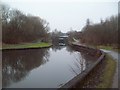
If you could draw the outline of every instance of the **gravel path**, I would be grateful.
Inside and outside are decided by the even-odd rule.
[[[118,88],[118,80],[120,80],[120,77],[118,77],[118,72],[120,71],[120,69],[118,69],[118,64],[120,64],[120,62],[118,57],[120,57],[120,53],[114,52],[114,51],[110,51],[110,50],[104,50],[104,49],[101,49],[103,51],[107,53],[112,56],[116,61],[117,63],[116,71],[113,78],[113,83],[111,88]],[[118,70],[119,70],[119,71]],[[120,87],[120,86],[119,86]]]

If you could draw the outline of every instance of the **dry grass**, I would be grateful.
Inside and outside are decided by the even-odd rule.
[[[106,64],[106,67],[105,65],[104,71],[100,79],[101,79],[101,81],[98,85],[97,88],[110,88],[111,87],[114,74],[115,73],[116,65],[117,64],[115,60],[113,60],[113,58],[109,55],[107,53],[106,58],[106,62],[105,60]]]

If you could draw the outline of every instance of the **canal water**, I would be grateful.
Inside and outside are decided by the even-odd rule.
[[[65,46],[54,46],[54,47],[43,49],[38,49],[20,50],[7,50],[2,52],[2,77],[3,75],[2,84],[3,88],[58,88],[60,87],[76,76],[76,75],[81,73],[88,68],[95,62],[95,58],[92,57],[84,53],[73,50],[71,47]]]

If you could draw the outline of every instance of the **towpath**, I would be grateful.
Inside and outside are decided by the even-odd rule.
[[[110,55],[115,59],[115,61],[117,62],[116,70],[113,79],[112,87],[111,88],[118,88],[118,80],[120,80],[120,77],[118,77],[118,72],[120,71],[120,69],[118,69],[118,65],[120,65],[120,61],[119,61],[120,53],[118,53],[114,51],[111,51],[111,50],[104,50],[104,49],[101,49],[103,51],[107,53]],[[119,71],[118,70],[119,70]],[[119,86],[120,87],[120,86]]]

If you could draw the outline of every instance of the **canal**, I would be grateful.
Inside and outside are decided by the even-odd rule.
[[[60,87],[76,76],[76,75],[81,73],[91,66],[96,60],[96,59],[90,56],[85,53],[76,51],[71,48],[72,47],[66,46],[54,46],[54,47],[42,49],[38,49],[20,50],[6,50],[2,52],[2,76],[3,74],[2,84],[3,88],[58,88]]]

